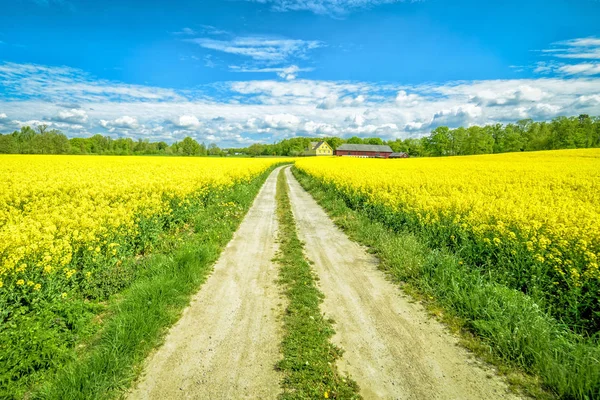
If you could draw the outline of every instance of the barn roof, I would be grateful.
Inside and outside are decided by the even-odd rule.
[[[379,145],[357,144],[343,144],[337,148],[337,150],[356,151],[380,152],[386,152],[393,153],[392,149],[386,145]]]

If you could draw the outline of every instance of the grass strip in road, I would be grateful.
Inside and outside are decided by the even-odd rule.
[[[513,386],[536,398],[593,399],[600,398],[600,347],[597,338],[584,338],[571,332],[542,310],[531,297],[490,280],[477,271],[464,265],[459,255],[446,250],[429,248],[418,235],[405,231],[396,231],[370,216],[367,210],[350,208],[338,190],[292,167],[294,174],[300,183],[327,212],[334,222],[355,241],[367,246],[380,260],[380,268],[387,273],[391,280],[402,286],[404,290],[423,301],[429,309],[461,335],[463,344],[489,362],[495,364]]]
[[[200,287],[207,277],[225,245],[229,242],[273,167],[247,184],[240,184],[217,195],[189,222],[187,231],[163,237],[161,249],[140,260],[142,274],[128,288],[109,300],[108,311],[104,317],[103,326],[91,343],[82,344],[79,355],[25,397],[35,399],[112,399],[121,396],[140,372],[143,362],[150,352],[160,344],[168,328],[178,320],[183,309],[188,305],[190,298]]]
[[[277,207],[279,226],[280,251],[277,260],[280,264],[280,283],[284,286],[289,302],[284,315],[284,327],[285,331],[282,346],[284,358],[277,366],[284,374],[282,399],[317,399],[321,398],[342,399],[359,399],[357,385],[349,377],[340,375],[336,368],[335,362],[342,355],[341,350],[328,341],[334,333],[332,322],[324,317],[319,308],[323,295],[316,285],[316,277],[304,255],[303,246],[297,235],[294,217],[292,213],[284,169],[278,175],[277,188]]]

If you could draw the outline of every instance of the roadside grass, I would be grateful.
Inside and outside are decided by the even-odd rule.
[[[293,173],[301,184],[328,213],[335,223],[354,240],[369,247],[380,259],[380,268],[405,291],[424,302],[430,311],[461,335],[463,344],[487,361],[497,366],[514,388],[536,398],[593,399],[600,398],[600,348],[598,335],[588,339],[576,334],[543,311],[531,297],[493,281],[486,275],[465,265],[457,253],[428,247],[425,240],[414,233],[393,230],[379,221],[371,219],[364,210],[350,208],[334,187],[329,186],[292,167]]]
[[[277,188],[277,209],[279,225],[279,236],[280,248],[277,260],[280,264],[280,283],[284,286],[289,302],[284,315],[284,338],[282,344],[283,358],[278,364],[278,369],[284,373],[282,399],[317,399],[321,398],[342,399],[359,399],[358,386],[348,377],[341,376],[334,364],[343,352],[329,341],[334,332],[331,320],[327,320],[321,312],[319,306],[324,296],[316,286],[316,277],[304,255],[303,244],[298,238],[293,214],[291,208],[284,169],[278,175]]]
[[[162,234],[150,253],[136,256],[123,263],[136,264],[135,279],[118,293],[111,295],[98,309],[102,311],[84,319],[89,324],[88,334],[69,348],[60,365],[54,365],[28,381],[28,388],[13,387],[0,393],[2,398],[57,399],[112,399],[123,395],[142,369],[143,362],[150,352],[160,344],[168,328],[178,320],[183,309],[188,305],[190,296],[198,290],[209,274],[223,247],[228,243],[253,201],[265,180],[275,166],[249,182],[237,185],[207,199],[188,221],[179,225],[178,229]]]

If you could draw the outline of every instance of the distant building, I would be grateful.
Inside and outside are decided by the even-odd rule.
[[[304,150],[303,156],[332,156],[333,152],[332,148],[328,144],[328,143],[324,141],[318,142],[310,142],[309,147]]]
[[[388,157],[391,158],[409,158],[409,155],[407,153],[403,152],[394,152]]]
[[[393,151],[389,146],[385,145],[378,145],[356,144],[343,144],[336,149],[335,154],[338,156],[347,156],[363,158],[389,158]]]

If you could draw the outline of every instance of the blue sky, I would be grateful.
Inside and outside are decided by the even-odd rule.
[[[17,0],[0,4],[0,132],[8,132],[25,125],[47,124],[73,136],[106,135],[172,141],[188,136],[226,146],[241,146],[254,142],[271,142],[295,135],[409,137],[422,136],[438,125],[454,126],[516,121],[523,118],[546,120],[559,115],[600,114],[600,0],[544,1],[533,0],[476,2],[469,0],[249,0],[163,1]]]

